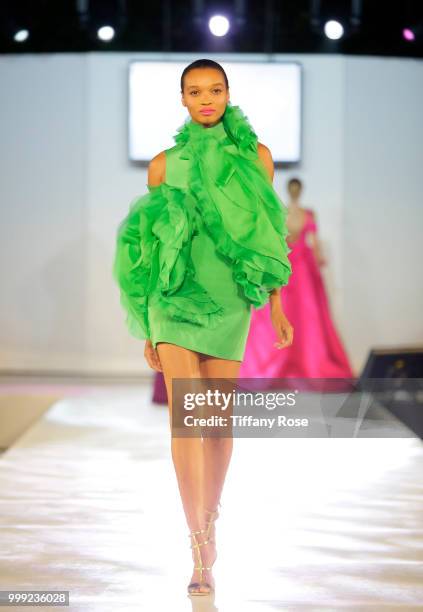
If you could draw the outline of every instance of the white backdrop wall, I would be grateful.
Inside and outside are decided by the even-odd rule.
[[[347,344],[356,362],[360,363],[368,346],[423,346],[423,276],[422,269],[423,253],[422,244],[423,222],[423,62],[411,59],[348,58],[345,68],[345,167],[343,209],[344,262],[342,274],[345,290],[342,316]]]
[[[111,275],[116,229],[135,195],[146,193],[147,168],[130,164],[127,159],[127,66],[129,59],[184,59],[188,63],[199,56],[175,54],[91,54],[8,55],[0,58],[1,107],[1,225],[0,366],[2,370],[53,369],[95,372],[125,371],[151,373],[143,358],[144,344],[127,334],[117,289]],[[277,169],[274,184],[282,199],[286,201],[286,181],[296,175],[305,182],[303,204],[316,210],[322,240],[330,263],[324,273],[334,317],[355,369],[359,370],[370,347],[415,344],[423,340],[422,316],[423,308],[419,238],[423,228],[421,197],[423,185],[422,120],[419,105],[423,93],[422,62],[408,59],[376,58],[292,54],[272,56],[276,60],[298,60],[304,66],[303,159],[298,167]],[[271,103],[271,92],[263,92],[263,106]],[[207,56],[217,59],[246,59],[242,56]],[[232,102],[242,106],[242,101],[232,97]]]

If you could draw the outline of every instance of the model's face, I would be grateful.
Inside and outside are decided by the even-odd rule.
[[[293,199],[298,199],[301,193],[301,186],[296,183],[293,183],[289,186],[288,191],[290,195]]]
[[[225,111],[229,98],[229,89],[226,87],[224,77],[220,70],[213,68],[196,68],[189,71],[184,78],[184,90],[182,96],[182,104],[187,108],[190,115],[194,121],[206,127],[211,127],[218,123]]]

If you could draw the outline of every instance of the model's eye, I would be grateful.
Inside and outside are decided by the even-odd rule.
[[[222,91],[222,89],[220,88],[215,88],[211,91],[221,93]],[[198,92],[198,90],[192,90],[190,93],[190,95],[196,95]]]

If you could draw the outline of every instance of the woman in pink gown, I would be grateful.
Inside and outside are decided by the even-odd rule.
[[[291,200],[288,206],[287,226],[292,237],[293,233],[289,218],[297,220],[296,226],[300,226],[295,241],[287,237],[288,244],[291,251],[289,256],[292,266],[292,272],[288,285],[283,288],[281,294],[284,310],[294,329],[294,338],[291,346],[280,350],[273,346],[276,336],[271,323],[270,304],[253,311],[244,359],[239,374],[241,378],[353,378],[353,374],[345,351],[332,319],[328,300],[319,267],[326,263],[321,253],[317,233],[316,219],[312,210],[301,208],[298,202],[302,185],[300,179],[291,179],[287,185]],[[271,387],[272,383],[268,380],[264,387]]]

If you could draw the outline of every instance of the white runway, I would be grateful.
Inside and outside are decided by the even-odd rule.
[[[183,612],[194,610],[228,612],[262,612],[302,610],[410,610],[423,609],[423,449],[419,439],[234,439],[234,451],[221,502],[221,515],[216,524],[218,556],[215,566],[216,597],[188,598],[185,591],[192,572],[190,542],[171,460],[167,407],[150,404],[150,386],[89,387],[54,404],[0,459],[0,590],[69,590],[71,611],[86,612]],[[22,610],[59,608],[22,608]]]

